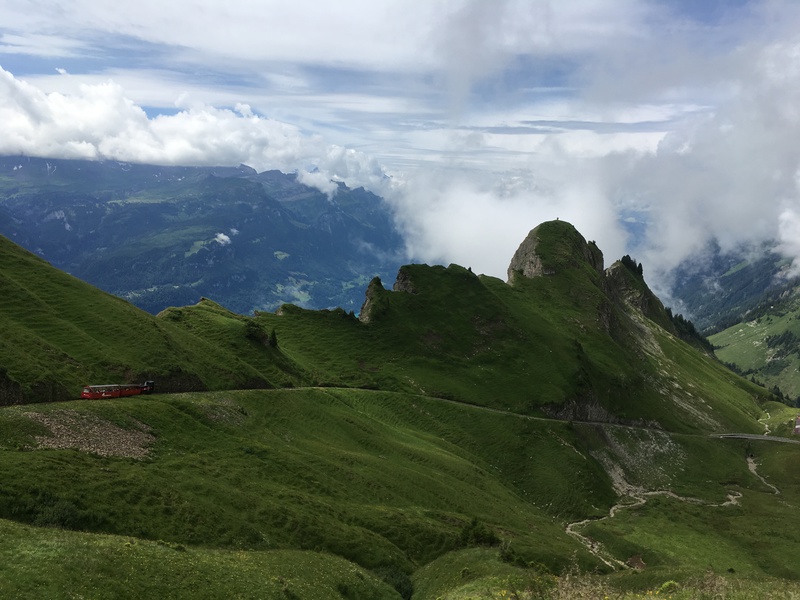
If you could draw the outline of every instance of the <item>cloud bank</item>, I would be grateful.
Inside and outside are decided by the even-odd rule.
[[[517,245],[541,220],[566,219],[601,247],[608,263],[628,252],[644,264],[649,283],[666,290],[675,265],[702,254],[713,240],[724,251],[771,240],[800,266],[800,145],[800,5],[789,0],[666,2],[659,0],[459,0],[440,2],[348,0],[329,7],[311,0],[257,2],[249,0],[224,6],[212,1],[104,5],[90,0],[58,0],[53,10],[41,11],[34,0],[21,0],[0,10],[0,123],[0,153],[190,165],[238,165],[297,172],[300,181],[334,195],[338,181],[369,188],[390,200],[407,240],[410,259],[440,263],[456,262],[502,278]]]
[[[742,57],[735,91],[713,110],[686,120],[664,137],[654,154],[609,159],[607,171],[611,186],[618,191],[620,207],[639,212],[647,222],[646,236],[638,243],[644,259],[664,274],[682,261],[701,253],[712,239],[724,253],[768,241],[776,241],[779,249],[795,260],[795,271],[800,261],[797,224],[800,220],[800,147],[796,142],[800,133],[800,44],[799,38],[778,43],[770,43]]]
[[[287,172],[299,171],[302,182],[331,194],[335,189],[330,179],[339,179],[358,185],[380,186],[385,176],[374,159],[361,153],[327,144],[318,136],[304,134],[295,126],[253,114],[248,106],[240,105],[234,110],[198,105],[181,109],[175,114],[149,118],[143,109],[127,98],[122,87],[110,81],[92,85],[80,84],[75,94],[47,93],[19,79],[0,67],[0,120],[3,124],[3,134],[0,138],[0,154],[9,155],[19,154],[57,158],[99,160],[104,159],[165,165],[184,165],[201,166],[246,164],[258,170],[277,169]]]

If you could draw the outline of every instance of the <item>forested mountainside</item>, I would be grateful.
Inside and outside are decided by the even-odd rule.
[[[404,259],[404,242],[394,226],[391,211],[383,200],[361,188],[352,190],[341,184],[332,197],[298,182],[296,176],[273,171],[258,173],[251,168],[169,167],[103,161],[56,160],[21,157],[0,157],[0,233],[60,268],[104,290],[124,298],[154,314],[167,307],[196,303],[201,296],[212,297],[231,310],[244,314],[273,309],[286,301],[311,308],[341,307],[358,311],[365,285],[373,276],[392,277]]]

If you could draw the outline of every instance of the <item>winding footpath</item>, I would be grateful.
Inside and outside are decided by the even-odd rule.
[[[607,516],[586,519],[568,524],[565,531],[570,536],[577,540],[605,565],[614,570],[631,568],[631,565],[618,559],[605,549],[601,543],[583,534],[579,530],[591,523],[613,518],[619,510],[637,508],[644,505],[649,498],[656,496],[666,496],[682,502],[711,508],[737,505],[742,495],[739,491],[729,491],[726,501],[719,503],[711,503],[695,498],[680,496],[669,490],[648,491],[632,485],[626,481],[620,472],[609,472],[615,489],[622,500],[611,507]],[[714,434],[710,437],[722,439],[745,439],[762,440],[780,443],[800,444],[800,441],[794,439],[770,436],[771,431],[768,423],[770,413],[758,420],[765,426],[765,433],[761,435],[739,433],[723,434]],[[765,486],[771,489],[773,494],[780,495],[781,491],[758,473],[756,460],[749,455],[746,460],[749,471]]]
[[[613,570],[630,568],[633,566],[618,559],[605,549],[601,543],[583,534],[579,530],[589,524],[612,518],[621,510],[638,508],[646,503],[650,497],[663,496],[683,502],[708,508],[721,508],[737,505],[742,495],[739,491],[729,491],[725,502],[713,503],[696,498],[680,496],[669,490],[656,490],[650,491],[632,485],[625,480],[621,470],[611,468],[609,472],[614,488],[621,500],[610,508],[608,515],[601,517],[590,518],[566,524],[565,532],[579,542],[604,564]],[[767,412],[765,417],[758,420],[766,428],[762,435],[742,433],[708,434],[708,437],[720,439],[744,439],[768,441],[778,443],[800,444],[800,440],[768,435],[772,432],[767,421],[772,417]],[[475,410],[495,413],[527,420],[546,421],[565,421],[557,418],[525,415],[495,408],[465,403],[450,399],[436,398],[421,394],[424,398],[452,404]],[[573,421],[585,425],[596,425],[629,429],[664,431],[658,428],[596,421]],[[748,470],[776,495],[781,493],[779,489],[765,480],[757,471],[757,464],[752,457],[747,457]],[[317,388],[328,391],[330,388]]]
[[[649,498],[656,496],[665,496],[685,503],[704,506],[709,508],[730,506],[737,505],[742,495],[739,491],[729,491],[726,501],[719,503],[710,503],[696,498],[680,496],[669,490],[662,490],[648,491],[631,485],[623,480],[616,479],[614,484],[618,491],[627,501],[622,501],[612,506],[608,515],[597,518],[591,518],[571,523],[566,526],[566,533],[581,543],[596,557],[607,566],[615,570],[630,568],[630,565],[613,556],[597,541],[580,533],[579,529],[591,523],[613,518],[619,510],[637,508],[644,505]]]

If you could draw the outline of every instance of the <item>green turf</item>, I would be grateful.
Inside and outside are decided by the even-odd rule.
[[[800,298],[796,295],[783,300],[779,306],[755,319],[751,319],[732,326],[709,337],[710,341],[717,347],[716,354],[724,362],[733,364],[750,378],[754,378],[770,387],[777,386],[790,402],[800,397],[800,348],[797,341],[800,334]]]
[[[4,407],[0,412],[0,516],[10,532],[4,552],[21,556],[13,568],[20,595],[69,580],[80,567],[58,569],[51,577],[30,574],[28,557],[47,556],[57,533],[65,553],[83,543],[97,589],[104,590],[106,574],[142,565],[133,589],[157,594],[171,588],[143,588],[147,572],[159,577],[169,563],[193,585],[225,568],[241,580],[241,596],[251,595],[255,572],[273,574],[291,562],[295,575],[265,593],[294,597],[383,597],[370,576],[385,581],[402,597],[463,599],[473,597],[549,597],[637,556],[647,568],[609,575],[599,589],[654,593],[667,580],[700,581],[708,569],[756,582],[764,578],[795,578],[800,571],[791,546],[800,491],[792,468],[799,446],[711,437],[721,432],[789,434],[790,414],[766,392],[679,339],[666,312],[635,274],[616,264],[606,280],[584,257],[594,251],[569,225],[554,221],[539,230],[552,274],[532,279],[514,276],[511,284],[458,267],[406,266],[401,271],[399,292],[372,280],[368,304],[362,319],[344,310],[308,311],[288,304],[275,314],[237,315],[206,299],[193,306],[169,309],[154,318],[50,268],[35,257],[3,244],[4,337],[0,339],[0,387],[9,398],[17,385],[24,400],[67,397],[85,379],[150,378],[186,392],[114,401],[77,401]],[[306,591],[318,568],[333,573],[318,596]],[[181,595],[218,598],[218,588],[178,586]],[[567,526],[587,519],[575,532],[601,543],[605,554],[595,554]],[[750,472],[746,459],[752,454],[759,471]],[[616,503],[629,505],[606,519]],[[26,550],[26,534],[39,549]]]
[[[77,533],[51,528],[31,527],[0,519],[0,557],[3,565],[0,580],[0,596],[22,600],[91,598],[95,599],[190,598],[271,599],[303,598],[324,600],[346,598],[369,600],[393,600],[401,597],[393,588],[362,568],[330,554],[292,550],[257,552],[196,548],[160,541],[146,541],[132,537]]]
[[[242,338],[238,354],[212,335],[204,340],[174,323],[179,317],[157,319],[123,301],[52,268],[39,258],[0,238],[3,334],[0,338],[0,382],[6,379],[6,387],[0,390],[3,403],[77,399],[84,384],[140,382],[152,378],[162,391],[248,387],[272,387],[297,381],[297,370],[274,349],[261,347],[259,356],[254,342]],[[246,364],[239,355],[254,355],[256,359]],[[256,357],[271,354],[273,361]]]

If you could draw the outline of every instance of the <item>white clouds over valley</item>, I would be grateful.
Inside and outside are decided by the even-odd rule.
[[[365,186],[390,198],[414,258],[431,262],[456,262],[501,277],[512,254],[529,229],[546,219],[567,219],[600,245],[609,261],[629,252],[644,263],[647,277],[665,280],[671,268],[716,240],[723,249],[774,239],[788,255],[798,257],[800,148],[800,7],[790,0],[675,2],[656,0],[471,0],[419,2],[408,0],[320,2],[150,2],[106,4],[82,0],[59,0],[45,5],[25,0],[0,8],[0,153],[191,165],[238,165],[297,172],[302,181],[333,195],[336,181]],[[633,236],[630,221],[641,222]]]
[[[113,82],[80,85],[72,94],[46,93],[0,69],[0,119],[4,124],[4,134],[0,139],[0,154],[11,154],[80,159],[107,159],[168,165],[230,165],[247,164],[259,170],[276,169],[288,171],[322,167],[327,175],[307,176],[304,182],[328,190],[330,177],[348,178],[350,169],[366,184],[382,175],[375,161],[361,154],[325,144],[318,136],[303,134],[297,127],[271,119],[254,115],[247,105],[238,105],[234,110],[196,105],[173,114],[148,117],[145,111],[127,98],[122,87]]]

